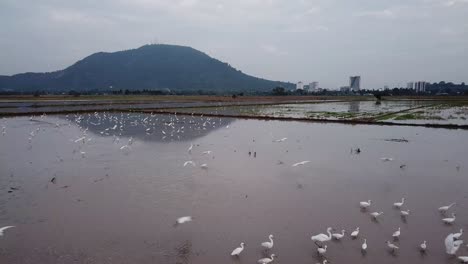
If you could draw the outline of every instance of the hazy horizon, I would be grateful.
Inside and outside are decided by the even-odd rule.
[[[344,0],[328,1],[322,0],[312,1],[298,0],[290,1],[264,0],[242,1],[187,0],[171,1],[127,0],[92,2],[82,2],[47,0],[41,2],[4,0],[0,4],[0,23],[7,26],[0,27],[0,75],[9,75],[26,72],[46,72],[64,69],[79,60],[96,52],[110,52],[137,48],[145,44],[158,43],[190,46],[229,64],[247,74],[266,79],[307,83],[318,80],[321,87],[336,89],[347,84],[350,75],[362,75],[361,87],[365,89],[383,87],[406,86],[406,82],[422,80],[433,82],[437,81],[468,82],[466,70],[468,39],[468,0],[445,0],[377,1],[365,0],[349,2]]]

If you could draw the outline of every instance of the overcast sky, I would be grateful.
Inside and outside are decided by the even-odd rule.
[[[319,81],[321,87],[334,88],[348,84],[348,76],[361,75],[363,88],[403,85],[414,80],[468,82],[468,0],[249,0],[73,0],[0,0],[0,75],[9,75],[26,71],[41,72],[62,69],[95,52],[130,49],[154,42],[192,46],[249,74],[270,79],[297,82]]]

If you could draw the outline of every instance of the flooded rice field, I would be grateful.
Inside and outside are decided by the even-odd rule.
[[[448,234],[468,229],[468,133],[464,130],[450,130],[418,127],[328,124],[290,121],[265,121],[204,117],[100,112],[87,114],[2,118],[0,125],[0,226],[16,226],[5,230],[0,239],[0,263],[252,263],[273,253],[277,256],[273,263],[313,263],[322,262],[311,236],[326,232],[327,227],[334,227],[333,234],[346,229],[345,237],[338,241],[323,242],[328,246],[325,257],[332,263],[457,263],[456,258],[446,254],[444,240]],[[406,198],[401,210],[410,210],[410,215],[404,219],[392,204]],[[266,253],[260,244],[266,241],[272,233],[275,246]],[[238,259],[229,255],[243,241],[246,247]],[[451,203],[457,203],[443,216],[437,208]],[[451,225],[443,223],[442,219],[451,216],[454,211],[457,219]],[[360,210],[359,202],[371,199],[369,210]],[[392,253],[385,244],[388,239],[400,248]],[[176,225],[176,219],[190,215],[193,220]],[[468,249],[463,243],[456,256],[468,255]],[[361,227],[357,239],[351,239],[350,234],[357,227]],[[369,212],[385,212],[374,222]],[[426,239],[427,254],[420,253],[419,246]],[[367,254],[360,252],[363,239],[367,240]],[[400,227],[400,238],[393,240],[392,235]]]
[[[226,106],[206,107],[195,107],[177,108],[172,110],[182,113],[190,113],[235,116],[242,116],[279,118],[326,120],[365,120],[371,122],[381,122],[403,124],[439,124],[464,126],[468,125],[468,102],[452,102],[421,100],[368,101],[359,101],[326,102],[292,103],[284,104],[262,105]]]

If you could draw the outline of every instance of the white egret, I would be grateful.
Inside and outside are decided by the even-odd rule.
[[[459,256],[458,259],[463,263],[468,263],[468,256]]]
[[[443,213],[444,213],[448,210],[453,206],[457,204],[456,203],[452,203],[452,204],[445,206],[439,207],[438,210]]]
[[[4,235],[4,231],[7,229],[15,227],[16,226],[3,226],[5,227],[1,227],[0,230],[0,236],[3,236]]]
[[[445,240],[446,253],[450,255],[455,255],[461,245],[462,243],[463,245],[463,240],[454,240],[454,233],[453,235],[452,233],[448,235]]]
[[[402,217],[406,217],[409,216],[410,212],[409,208],[408,210],[404,211],[405,210],[401,210],[400,213]]]
[[[318,247],[317,250],[318,255],[323,256],[327,251],[327,245],[322,246],[324,247]]]
[[[427,246],[426,241],[422,241],[424,242],[420,245],[420,250],[423,252],[425,252],[427,248]]]
[[[203,169],[208,169],[208,165],[205,163],[203,164],[202,164],[199,166]]]
[[[457,240],[453,242],[453,246],[450,252],[450,255],[456,255],[456,253],[460,247],[463,243],[463,241],[461,240]]]
[[[304,165],[310,162],[311,161],[305,160],[307,161],[303,161],[293,164],[292,167],[295,167],[300,165]]]
[[[283,141],[287,140],[286,136],[285,138],[277,139],[278,140],[273,140],[273,142],[285,142]]]
[[[358,234],[359,236],[360,228],[358,227],[351,233],[351,237],[354,239],[357,238]]]
[[[404,203],[405,202],[405,198],[402,198],[401,202],[396,202],[392,205],[397,208],[401,208],[401,207]]]
[[[183,165],[184,167],[190,164],[190,165],[195,166],[197,165],[192,161],[187,161],[183,163],[185,164]]]
[[[82,141],[83,145],[85,142],[85,138],[87,137],[82,137],[77,139],[73,142],[78,143],[80,141]]]
[[[191,216],[184,216],[177,219],[177,224],[181,224],[192,221],[193,220]]]
[[[258,260],[257,262],[260,264],[267,264],[273,261],[275,256],[275,254],[271,254],[270,258],[263,258]]]
[[[361,201],[360,203],[360,207],[363,209],[367,209],[370,205],[371,207],[371,200],[367,200],[369,201]]]
[[[392,236],[394,239],[398,239],[401,233],[401,229],[399,226],[398,230],[393,233]]]
[[[237,248],[232,251],[231,256],[239,256],[239,255],[244,249],[244,244],[243,242],[239,245],[241,246]]]
[[[190,147],[188,149],[188,153],[191,154],[193,148],[193,144],[190,144]]]
[[[274,237],[271,233],[268,238],[269,238],[270,241],[265,242],[261,243],[261,246],[266,247],[264,248],[269,249],[273,248],[274,243],[273,241],[273,237]]]
[[[451,224],[455,222],[456,218],[456,214],[454,213],[452,213],[452,217],[450,218],[445,218],[441,220],[446,224]]]
[[[336,238],[334,239],[339,240],[344,237],[345,231],[346,230],[342,230],[341,233],[336,233],[332,234],[333,238]]]
[[[382,212],[373,212],[369,214],[375,219],[376,220],[377,220],[377,216],[378,217],[384,213]]]
[[[393,158],[389,157],[382,157],[381,160],[385,162],[389,161],[393,161]]]
[[[367,249],[367,241],[365,238],[364,241],[361,247],[362,251],[366,251]]]
[[[388,248],[389,248],[393,251],[397,250],[398,249],[400,248],[394,244],[393,245],[390,241],[386,241]]]
[[[327,229],[328,237],[327,235],[322,233],[311,237],[311,240],[315,242],[326,242],[331,240],[332,238],[331,230],[333,228],[329,227]]]
[[[460,232],[458,233],[453,234],[453,238],[457,240],[463,235],[463,229],[460,229]]]

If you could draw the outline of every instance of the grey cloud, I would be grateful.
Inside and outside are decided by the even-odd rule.
[[[348,76],[361,73],[363,86],[369,88],[401,84],[411,80],[422,79],[433,81],[445,80],[454,82],[467,81],[465,62],[468,58],[467,46],[468,42],[466,15],[468,11],[467,0],[358,0],[354,1],[342,0],[237,0],[104,0],[100,1],[32,0],[2,0],[0,4],[0,75],[31,71],[50,71],[63,68],[92,53],[100,51],[114,51],[133,48],[155,41],[191,46],[227,62],[245,72],[256,76],[278,80],[293,81],[319,81],[323,87],[335,88],[347,83]]]

